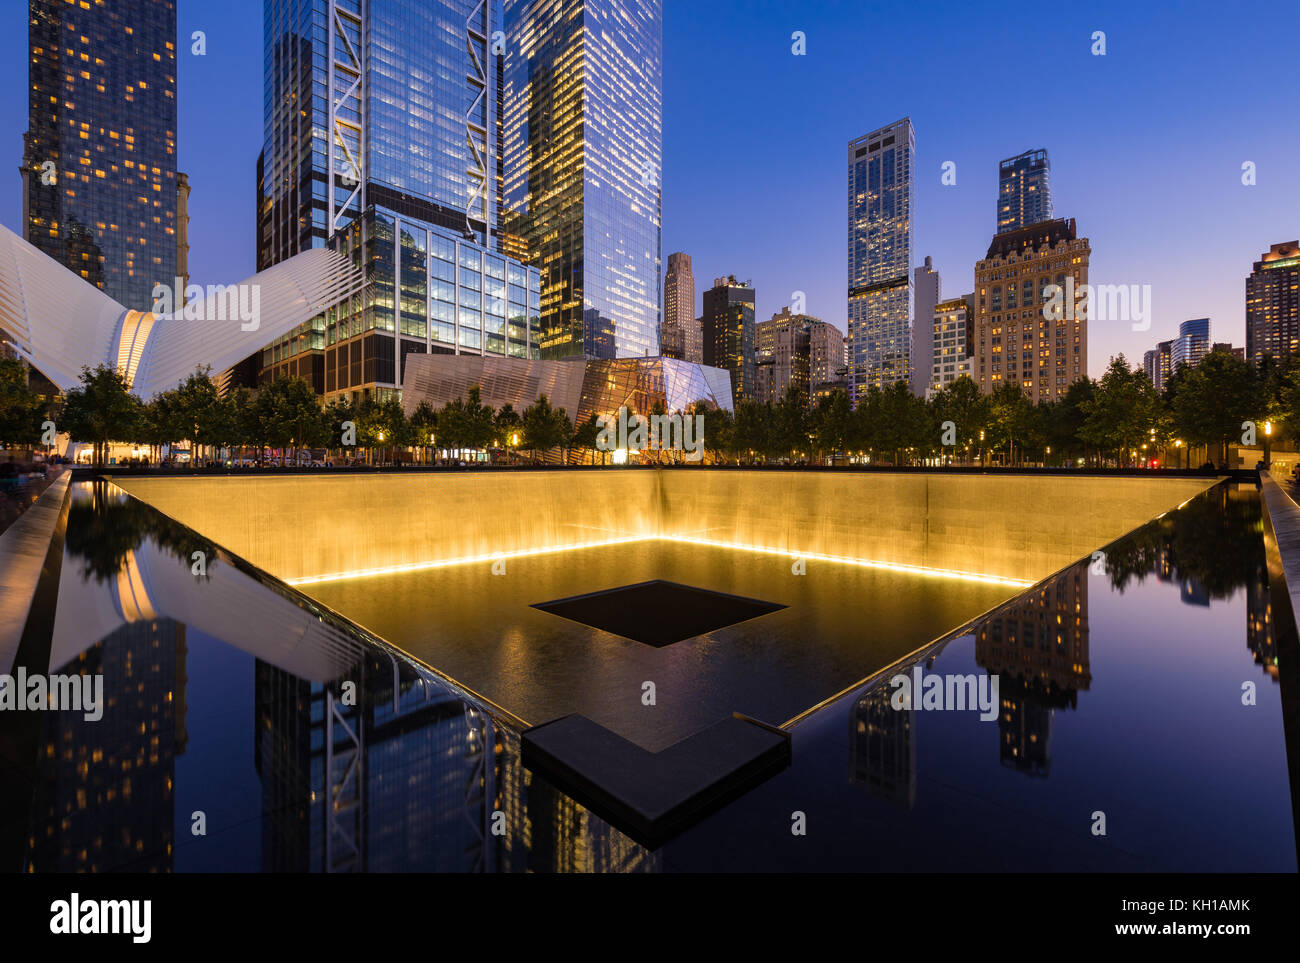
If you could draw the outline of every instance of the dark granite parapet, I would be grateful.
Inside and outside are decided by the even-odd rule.
[[[581,715],[572,714],[523,731],[522,754],[524,765],[643,846],[654,849],[791,764],[790,734],[739,715],[721,721],[655,754]]]

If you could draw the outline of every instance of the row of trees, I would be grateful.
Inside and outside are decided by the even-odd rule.
[[[1122,355],[1113,359],[1101,379],[1075,381],[1061,400],[1035,405],[1015,385],[1004,385],[985,396],[969,378],[961,378],[928,400],[914,397],[903,382],[866,392],[855,409],[844,392],[833,393],[811,408],[794,388],[774,405],[742,400],[733,413],[698,402],[688,414],[704,415],[704,446],[718,462],[822,461],[836,456],[857,455],[892,464],[985,462],[991,457],[1003,463],[1133,465],[1174,450],[1178,456],[1161,459],[1193,464],[1191,452],[1201,448],[1207,461],[1225,458],[1228,444],[1241,443],[1248,422],[1266,442],[1265,422],[1278,426],[1271,437],[1300,434],[1300,358],[1257,366],[1222,352],[1211,352],[1196,367],[1179,369],[1159,393],[1143,372],[1132,370]],[[28,390],[20,362],[0,361],[0,443],[34,445],[46,416],[78,440],[94,444],[97,464],[111,441],[150,446],[156,458],[164,445],[189,441],[195,461],[211,460],[218,449],[252,449],[259,461],[267,448],[291,455],[310,448],[386,462],[414,457],[431,462],[439,451],[488,450],[541,452],[579,448],[591,462],[609,457],[596,449],[600,429],[594,416],[577,426],[543,396],[521,413],[507,405],[498,411],[483,403],[478,387],[437,411],[424,402],[408,418],[396,400],[335,401],[323,407],[308,382],[282,378],[253,392],[241,388],[222,396],[205,368],[146,402],[132,395],[120,372],[105,366],[83,371],[82,384],[67,393],[60,411],[46,411]],[[681,458],[680,453],[658,453],[659,458]]]
[[[281,378],[252,392],[242,387],[223,396],[207,370],[201,368],[179,385],[144,402],[133,394],[119,371],[103,365],[83,371],[80,385],[67,393],[60,410],[51,413],[60,430],[93,446],[94,464],[103,465],[110,442],[125,442],[150,448],[154,462],[160,460],[163,447],[188,441],[193,463],[216,460],[221,449],[249,451],[260,464],[269,449],[280,452],[280,460],[296,462],[301,451],[324,450],[332,456],[359,457],[380,462],[398,460],[398,453],[416,453],[430,461],[434,451],[517,447],[537,453],[573,444],[574,429],[563,409],[554,409],[544,396],[520,415],[508,405],[499,412],[481,403],[479,387],[436,412],[429,404],[421,404],[408,419],[398,401],[367,399],[355,405],[341,398],[323,406],[309,383],[300,378]]]

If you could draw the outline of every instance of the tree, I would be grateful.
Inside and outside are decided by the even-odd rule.
[[[807,452],[810,446],[810,432],[807,397],[796,385],[790,384],[780,400],[772,410],[774,421],[771,440],[772,450],[789,455],[792,464],[800,452]]]
[[[221,397],[216,385],[209,377],[209,368],[201,366],[184,380],[174,392],[166,393],[167,429],[180,431],[177,437],[189,440],[192,446],[191,465],[198,463],[200,447],[215,447],[229,442],[234,430],[234,411],[231,402]]]
[[[0,358],[0,447],[18,447],[29,448],[37,445],[43,433],[42,424],[46,419],[46,408],[40,397],[30,387],[28,370],[22,361],[15,358]]]
[[[988,442],[991,449],[1001,448],[1005,443],[1007,450],[1007,460],[1009,464],[1017,464],[1017,441],[1023,447],[1033,429],[1033,405],[1018,384],[1003,382],[990,395]]]
[[[351,449],[354,455],[358,439],[356,428],[358,417],[356,409],[351,400],[344,397],[337,397],[324,407],[321,419],[326,439],[325,445],[330,451]],[[425,401],[421,406],[431,411],[431,407]]]
[[[496,437],[500,446],[510,451],[517,447],[521,440],[523,425],[522,419],[511,404],[507,403],[497,413],[494,420]]]
[[[1172,400],[1173,430],[1191,444],[1206,446],[1208,460],[1210,446],[1219,446],[1221,459],[1226,459],[1227,447],[1231,440],[1242,435],[1244,422],[1261,420],[1267,405],[1265,389],[1254,366],[1226,352],[1211,351],[1194,367],[1181,367]],[[1263,434],[1261,423],[1258,434]]]
[[[281,466],[285,449],[323,446],[327,439],[327,431],[318,397],[310,384],[302,378],[277,378],[260,389],[253,404],[258,444],[281,448]]]
[[[731,412],[701,399],[694,404],[692,414],[704,416],[704,427],[703,436],[700,440],[706,451],[711,453],[715,461],[719,460],[725,453],[733,450],[734,420]]]
[[[427,400],[421,400],[409,418],[409,423],[414,442],[424,453],[435,444],[437,425],[437,413]]]
[[[602,429],[596,414],[592,413],[587,420],[577,426],[573,438],[573,444],[590,452],[593,463],[598,453],[597,447],[598,439]]]
[[[963,375],[937,391],[931,403],[933,421],[939,427],[941,437],[943,422],[952,421],[955,428],[957,445],[969,450],[977,444],[981,430],[987,430],[990,414],[990,401],[968,375]]]
[[[92,442],[94,465],[103,467],[108,442],[127,440],[136,435],[143,417],[143,404],[131,392],[125,375],[115,368],[100,364],[93,369],[82,367],[81,384],[67,392],[62,416],[63,426],[73,439]]]
[[[401,403],[392,397],[380,400],[373,398],[364,399],[357,408],[358,442],[369,450],[373,460],[374,450],[387,451],[408,446],[413,439],[410,424],[406,419]]]
[[[542,394],[523,414],[523,442],[536,462],[538,454],[570,443],[572,436],[567,415],[563,409],[553,409],[546,395]]]
[[[851,403],[847,391],[841,389],[837,389],[819,398],[809,417],[809,427],[813,446],[819,457],[832,456],[836,453],[844,452],[848,447],[848,440],[852,411]]]
[[[1159,427],[1161,405],[1153,385],[1143,370],[1131,370],[1122,353],[1112,358],[1104,375],[1097,383],[1092,398],[1080,404],[1085,419],[1080,435],[1083,440],[1103,450],[1116,450],[1118,466],[1125,467],[1132,464],[1132,453],[1139,444],[1146,444],[1154,437],[1151,432]]]

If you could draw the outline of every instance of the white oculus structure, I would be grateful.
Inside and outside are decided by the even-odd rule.
[[[79,384],[81,368],[106,364],[123,372],[136,395],[145,398],[176,386],[203,364],[218,375],[364,287],[364,278],[342,253],[323,248],[307,250],[233,286],[210,287],[203,301],[163,315],[128,309],[0,224],[0,328],[19,353],[64,392]],[[252,324],[239,318],[240,292],[253,292],[244,302],[257,305]]]

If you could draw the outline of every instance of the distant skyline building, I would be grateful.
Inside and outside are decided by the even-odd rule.
[[[177,273],[177,142],[176,58],[177,16],[174,0],[117,0],[111,3],[72,3],[61,0],[29,0],[28,121],[22,164],[24,239],[128,308],[147,312],[154,306],[154,286],[173,287]]]
[[[934,362],[935,307],[942,299],[941,273],[933,269],[932,258],[926,255],[923,264],[915,268],[913,273],[914,313],[912,324],[910,356],[911,370],[911,388],[914,395],[923,398],[928,387]]]
[[[703,292],[703,365],[729,370],[732,380],[732,395],[736,403],[755,398],[755,290],[751,283],[738,281],[734,275],[715,279],[713,287]]]
[[[872,386],[883,388],[899,380],[910,382],[910,326],[912,315],[912,168],[916,141],[910,118],[905,118],[849,142],[847,152],[848,186],[848,333],[851,349],[849,372],[854,403]]]
[[[660,355],[662,126],[662,5],[660,0],[504,0],[504,30],[508,50],[502,73],[503,206],[509,234],[522,239],[529,261],[542,269],[541,354],[545,359],[579,355],[607,358]]]
[[[1148,377],[1157,391],[1162,391],[1173,370],[1172,359],[1172,350],[1174,339],[1158,342],[1155,349],[1144,352],[1143,367]]]
[[[1002,160],[999,165],[999,193],[997,205],[997,233],[1012,231],[1053,219],[1053,205],[1050,179],[1051,167],[1049,155],[1045,149],[1036,149]]]
[[[490,40],[497,27],[493,6],[480,0],[371,0],[364,4],[323,4],[310,0],[267,0],[265,7],[265,141],[258,163],[257,255],[259,271],[306,249],[330,246],[365,266],[368,284],[364,293],[332,307],[302,328],[274,342],[241,369],[240,380],[299,376],[327,397],[391,399],[402,386],[406,359],[411,353],[474,354],[535,358],[539,345],[540,280],[538,272],[506,254],[518,247],[502,234],[498,185],[502,150],[498,127],[499,71]]]
[[[932,311],[932,361],[929,388],[931,392],[942,390],[964,375],[971,376],[975,316],[974,293],[939,302]]]
[[[702,363],[702,336],[695,310],[695,287],[690,254],[679,252],[669,255],[664,288],[664,318],[662,330],[662,355],[696,363]]]
[[[1087,319],[1084,304],[1072,304],[1065,296],[1068,279],[1077,300],[1081,286],[1088,283],[1089,239],[1077,236],[1074,219],[1056,219],[994,236],[984,260],[977,262],[975,273],[975,379],[986,394],[1005,384],[1017,385],[1035,403],[1062,398],[1072,382],[1087,376]],[[1059,317],[1049,317],[1051,286],[1057,286],[1062,309]]]
[[[1211,323],[1209,318],[1187,320],[1180,324],[1179,336],[1172,341],[1170,352],[1170,371],[1175,372],[1182,366],[1195,367],[1209,351],[1211,346],[1210,331]]]
[[[1247,359],[1259,365],[1266,353],[1279,360],[1300,350],[1300,240],[1273,244],[1253,266],[1252,272],[1246,279],[1246,336],[1245,355]]]
[[[755,345],[757,369],[755,398],[760,402],[779,402],[792,384],[798,390],[807,405],[811,387],[811,343],[813,326],[823,324],[820,320],[804,314],[793,314],[787,305],[769,320],[755,324]]]

